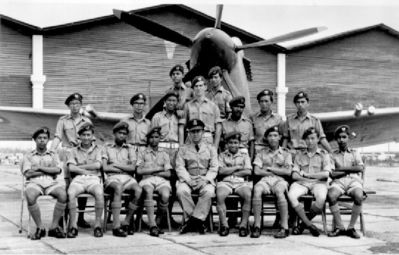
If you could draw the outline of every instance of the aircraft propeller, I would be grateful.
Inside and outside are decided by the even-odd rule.
[[[221,20],[223,8],[223,5],[219,4],[218,4],[216,8],[215,26],[215,28],[220,29],[221,29]]]

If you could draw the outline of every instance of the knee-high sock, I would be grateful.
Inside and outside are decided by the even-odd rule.
[[[240,224],[240,228],[241,227],[247,228],[249,215],[250,215],[250,211],[251,207],[250,203],[246,203],[248,204],[243,204],[242,209],[242,216]]]
[[[133,216],[135,211],[137,210],[139,206],[137,204],[130,202],[128,205],[128,210],[125,218],[124,225],[129,225],[131,220]]]
[[[362,210],[362,205],[356,205],[354,204],[352,208],[352,210],[350,222],[348,228],[348,229],[350,228],[354,228],[357,220]]]
[[[339,229],[344,229],[344,226],[342,222],[340,211],[338,204],[333,204],[335,205],[330,206],[330,210],[334,218],[335,223],[335,227]]]
[[[35,223],[38,228],[43,228],[43,225],[41,219],[41,214],[40,209],[37,203],[34,204],[29,206],[28,207],[29,212],[33,219]]]
[[[256,227],[260,227],[261,223],[261,216],[262,204],[262,200],[260,199],[253,199],[252,201],[252,205],[254,216],[254,226]]]
[[[77,228],[77,212],[76,199],[72,199],[72,201],[69,201],[68,204],[70,220],[68,221],[70,222],[69,225],[70,229],[72,227]]]
[[[286,200],[281,200],[277,202],[278,207],[280,212],[280,224],[284,229],[288,229],[288,204]]]
[[[66,207],[66,203],[61,203],[57,201],[54,208],[53,216],[53,220],[51,225],[51,229],[52,229],[58,226],[59,221],[63,215]]]
[[[156,226],[155,219],[155,213],[154,215],[155,207],[155,201],[151,199],[152,200],[144,200],[144,205],[146,208],[148,219],[148,224],[150,227],[155,226]]]
[[[310,226],[312,223],[311,222],[306,215],[302,204],[298,204],[294,209],[298,216],[302,219],[303,223],[307,226]]]
[[[313,202],[310,209],[309,213],[307,215],[308,219],[311,221],[316,215],[321,213],[322,212],[322,208],[317,207],[316,203]]]
[[[226,205],[224,204],[222,205],[217,205],[217,210],[219,215],[220,225],[223,226],[228,227],[228,225],[226,215]]]
[[[104,202],[102,201],[97,201],[96,199],[95,208],[95,222],[94,227],[101,227],[101,220],[104,209]]]
[[[113,216],[113,229],[120,228],[120,216],[121,206],[121,202],[112,202],[111,204],[111,208]]]

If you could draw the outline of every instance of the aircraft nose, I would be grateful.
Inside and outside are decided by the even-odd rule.
[[[207,34],[206,32],[206,38],[211,38],[212,37],[212,33],[208,32]]]

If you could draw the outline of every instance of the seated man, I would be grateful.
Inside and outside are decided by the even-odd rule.
[[[129,131],[129,125],[124,121],[118,123],[113,127],[114,143],[105,146],[102,155],[103,165],[103,169],[106,175],[105,185],[105,191],[113,195],[112,198],[111,208],[113,217],[113,236],[126,237],[128,234],[133,236],[133,224],[131,221],[135,211],[138,209],[142,190],[133,176],[136,169],[136,154],[133,146],[126,143]],[[121,227],[120,218],[120,213],[122,205],[121,201],[123,192],[127,192],[130,194],[126,217]]]
[[[222,180],[217,183],[216,195],[217,199],[217,208],[219,215],[220,222],[219,235],[222,236],[227,236],[229,233],[229,228],[226,216],[226,206],[225,201],[227,196],[234,193],[239,195],[243,200],[242,207],[242,215],[239,230],[239,236],[244,237],[248,235],[248,219],[250,214],[252,183],[248,180],[252,173],[251,161],[247,152],[243,152],[238,149],[241,141],[241,134],[238,132],[232,132],[225,135],[227,150],[219,155],[219,170],[218,175]]]
[[[265,142],[269,145],[264,149],[259,151],[254,160],[254,170],[255,176],[262,177],[256,184],[254,188],[253,202],[254,224],[253,232],[251,233],[251,237],[256,238],[260,237],[261,231],[260,226],[261,224],[262,194],[273,194],[277,197],[277,202],[280,218],[280,224],[281,228],[279,232],[274,235],[275,238],[284,238],[289,235],[288,220],[288,203],[285,195],[288,189],[288,182],[283,178],[291,175],[292,163],[292,158],[287,149],[279,146],[281,135],[279,131],[279,126],[274,126],[269,128],[265,131],[264,138]]]
[[[191,143],[183,145],[179,150],[176,161],[176,172],[179,180],[177,183],[177,196],[184,212],[189,218],[182,227],[180,233],[186,233],[190,231],[199,231],[200,234],[205,234],[205,229],[204,222],[210,210],[212,199],[215,195],[215,180],[218,169],[217,149],[212,145],[202,141],[202,137],[205,125],[200,119],[193,119],[188,122],[187,127]],[[199,194],[198,202],[195,205],[191,195],[193,191]]]
[[[143,189],[145,196],[144,205],[146,208],[150,230],[150,236],[158,236],[162,233],[158,228],[155,221],[154,208],[156,202],[153,199],[154,190],[159,194],[160,200],[158,210],[158,214],[161,215],[161,220],[166,218],[168,210],[170,194],[171,194],[171,186],[169,180],[171,173],[172,166],[171,165],[168,153],[162,150],[159,150],[158,146],[161,134],[161,127],[156,127],[151,129],[147,135],[148,143],[149,146],[143,151],[139,153],[137,164],[137,174],[142,175],[143,177],[139,184]]]
[[[295,235],[300,235],[306,227],[308,228],[313,236],[319,236],[320,234],[318,228],[310,222],[317,214],[321,212],[324,206],[328,189],[327,180],[331,171],[331,167],[330,158],[327,152],[319,148],[318,149],[319,134],[316,128],[310,126],[304,133],[302,138],[305,142],[307,146],[306,150],[299,151],[295,156],[292,177],[295,182],[291,184],[288,195],[291,204],[298,216],[301,218],[302,222],[299,226],[294,228],[292,234]],[[310,192],[315,197],[315,201],[311,204],[310,212],[306,215],[302,204],[298,201],[299,197]]]
[[[335,138],[338,144],[339,149],[333,152],[332,157],[335,167],[331,175],[333,180],[328,191],[327,199],[329,203],[330,209],[335,221],[336,227],[328,236],[333,237],[341,235],[346,235],[357,239],[361,237],[355,230],[355,224],[362,210],[363,190],[363,182],[361,177],[364,167],[360,154],[358,151],[348,147],[349,133],[349,126],[344,125],[337,128],[335,132]],[[339,207],[336,200],[344,193],[353,198],[354,202],[350,222],[346,232],[340,216]]]
[[[101,225],[101,219],[104,207],[104,197],[103,188],[100,180],[101,156],[101,150],[99,146],[93,143],[94,126],[90,123],[85,123],[79,128],[78,133],[81,143],[81,144],[71,150],[71,152],[67,157],[67,166],[71,174],[75,175],[68,189],[69,203],[68,203],[70,219],[69,224],[69,229],[67,235],[68,238],[74,238],[78,235],[77,222],[77,218],[76,197],[80,194],[86,192],[94,196],[95,200],[95,212],[94,235],[96,237],[102,237],[103,235]]]
[[[55,180],[57,175],[61,173],[61,167],[58,155],[53,152],[47,150],[47,145],[50,135],[49,128],[43,127],[34,132],[32,137],[36,144],[36,149],[26,154],[22,162],[22,172],[26,179],[25,188],[25,195],[27,202],[29,212],[33,219],[37,227],[35,234],[30,238],[33,240],[38,240],[45,236],[46,231],[41,220],[40,208],[37,203],[37,200],[40,195],[50,195],[57,199],[54,209],[53,218],[48,235],[57,238],[65,238],[65,234],[58,224],[58,223],[62,216],[66,207],[67,196],[66,195],[65,186]]]

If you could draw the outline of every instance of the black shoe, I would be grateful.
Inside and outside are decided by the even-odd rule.
[[[223,226],[221,226],[219,231],[219,235],[221,236],[225,236],[229,235],[229,227]]]
[[[93,233],[94,237],[99,238],[99,237],[103,237],[103,233],[101,228],[99,227],[95,227],[93,231]]]
[[[48,235],[49,237],[62,238],[66,238],[66,234],[59,228],[61,227],[57,227],[53,229],[51,229],[48,231]]]
[[[332,231],[328,233],[329,238],[330,237],[334,237],[346,235],[346,231],[345,229],[341,229],[337,228]]]
[[[201,233],[201,235],[205,234],[207,229],[206,228],[206,227],[202,221],[201,222],[197,227],[197,229],[200,235]]]
[[[133,235],[134,233],[133,226],[127,225],[122,225],[121,228],[127,235]]]
[[[246,237],[248,234],[248,229],[244,227],[240,227],[239,230],[239,236],[242,237]]]
[[[180,234],[184,234],[192,231],[192,228],[189,222],[187,222],[183,224],[180,230]]]
[[[312,235],[313,236],[318,237],[320,235],[320,231],[319,230],[316,226],[312,224],[312,226],[311,224],[308,228],[310,232]]]
[[[289,230],[287,229],[281,228],[280,231],[275,234],[274,233],[274,238],[285,238],[289,236]]]
[[[119,237],[126,237],[127,235],[125,231],[124,231],[120,228],[116,228],[112,230],[113,235]]]
[[[72,228],[68,230],[67,237],[68,238],[75,238],[78,234],[78,229],[73,227]]]
[[[46,230],[44,229],[37,228],[36,231],[31,238],[31,240],[40,240],[43,236],[44,238],[46,234]]]
[[[302,223],[297,226],[293,228],[292,233],[294,235],[301,235],[303,232],[305,228],[305,227]]]
[[[251,233],[250,237],[253,238],[259,238],[261,234],[261,231],[259,227],[254,227],[251,232]]]
[[[157,226],[153,226],[151,227],[150,228],[150,236],[153,236],[158,237],[160,233],[159,234],[159,230]]]
[[[348,228],[346,232],[347,236],[348,236],[355,239],[360,239],[360,235],[358,234],[354,228],[350,228],[349,230]]]
[[[83,219],[84,220],[78,220],[77,225],[78,227],[86,229],[91,228],[91,225]]]
[[[275,216],[277,217],[276,218],[274,222],[272,227],[273,229],[277,229],[281,228],[280,223],[280,217]]]

